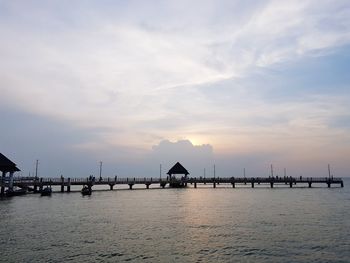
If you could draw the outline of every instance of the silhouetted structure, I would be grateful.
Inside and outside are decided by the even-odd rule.
[[[167,174],[169,175],[169,186],[172,187],[186,187],[187,185],[187,176],[189,173],[178,161],[168,172]],[[177,175],[178,174],[182,174],[181,180],[175,179],[177,178],[173,175]]]
[[[20,169],[18,169],[15,163],[10,160],[5,156],[1,153],[0,154],[0,171],[2,172],[1,183],[1,190],[0,194],[3,195],[5,194],[5,188],[6,174],[9,173],[8,184],[9,189],[12,190],[13,186],[13,174],[18,171],[20,171]]]

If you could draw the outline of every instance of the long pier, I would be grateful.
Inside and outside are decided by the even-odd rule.
[[[172,187],[187,187],[190,183],[196,189],[198,184],[207,185],[211,185],[215,189],[217,185],[224,184],[229,184],[234,188],[238,185],[247,185],[253,188],[257,185],[267,185],[272,188],[277,185],[285,185],[291,188],[297,185],[306,186],[311,188],[313,184],[323,184],[329,188],[333,185],[338,185],[344,188],[344,184],[342,178],[324,177],[244,177],[213,177],[209,178],[203,177],[183,177],[180,179],[174,177],[160,178],[126,178],[112,177],[95,179],[90,177],[86,178],[55,178],[21,177],[15,177],[13,180],[13,186],[28,190],[28,191],[39,192],[46,186],[60,186],[61,192],[71,192],[71,186],[87,186],[91,188],[95,185],[102,185],[109,186],[109,190],[113,190],[116,185],[128,185],[130,190],[132,190],[134,185],[145,185],[145,189],[149,189],[150,185],[158,185],[163,188],[167,186]],[[1,180],[0,185],[2,189],[9,187],[9,180]]]

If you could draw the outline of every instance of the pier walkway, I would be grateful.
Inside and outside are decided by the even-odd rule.
[[[151,184],[158,185],[164,189],[167,185],[171,186],[178,185],[181,187],[186,187],[190,184],[196,189],[198,184],[211,185],[215,189],[217,185],[224,184],[229,184],[234,188],[238,185],[247,185],[253,188],[257,185],[267,185],[272,188],[277,185],[285,185],[291,188],[297,185],[306,186],[311,188],[313,184],[321,184],[325,185],[329,188],[332,185],[337,185],[344,187],[342,178],[324,177],[241,177],[214,177],[210,178],[202,177],[197,178],[195,177],[183,177],[179,179],[174,177],[160,178],[126,178],[112,177],[95,179],[91,177],[85,178],[49,178],[27,177],[13,177],[13,186],[28,190],[28,191],[39,192],[46,186],[61,186],[61,192],[71,192],[71,186],[83,186],[85,185],[91,188],[95,185],[104,185],[109,186],[109,190],[113,190],[116,185],[128,185],[130,190],[132,189],[134,185],[144,185],[147,190]],[[8,187],[9,181],[3,178],[0,183],[0,187]]]

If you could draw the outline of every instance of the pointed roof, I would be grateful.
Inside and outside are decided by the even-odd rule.
[[[13,172],[20,171],[16,166],[16,164],[14,163],[1,153],[0,154],[0,171],[5,172]]]
[[[167,174],[169,175],[176,174],[183,174],[188,175],[189,173],[178,161],[168,172]]]

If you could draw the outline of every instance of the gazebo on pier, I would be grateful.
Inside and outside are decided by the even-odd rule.
[[[0,154],[0,171],[2,172],[1,181],[1,190],[0,194],[3,195],[4,195],[5,191],[6,180],[6,174],[9,173],[9,181],[8,185],[9,189],[12,189],[13,185],[13,177],[14,173],[20,171],[20,169],[18,169],[15,163],[10,160],[5,156],[1,153]]]
[[[182,187],[186,187],[187,185],[187,181],[186,183],[187,176],[189,173],[178,161],[167,173],[169,176],[169,182],[170,187],[175,187],[177,188]],[[179,174],[184,175],[179,179],[174,176],[176,175]]]

